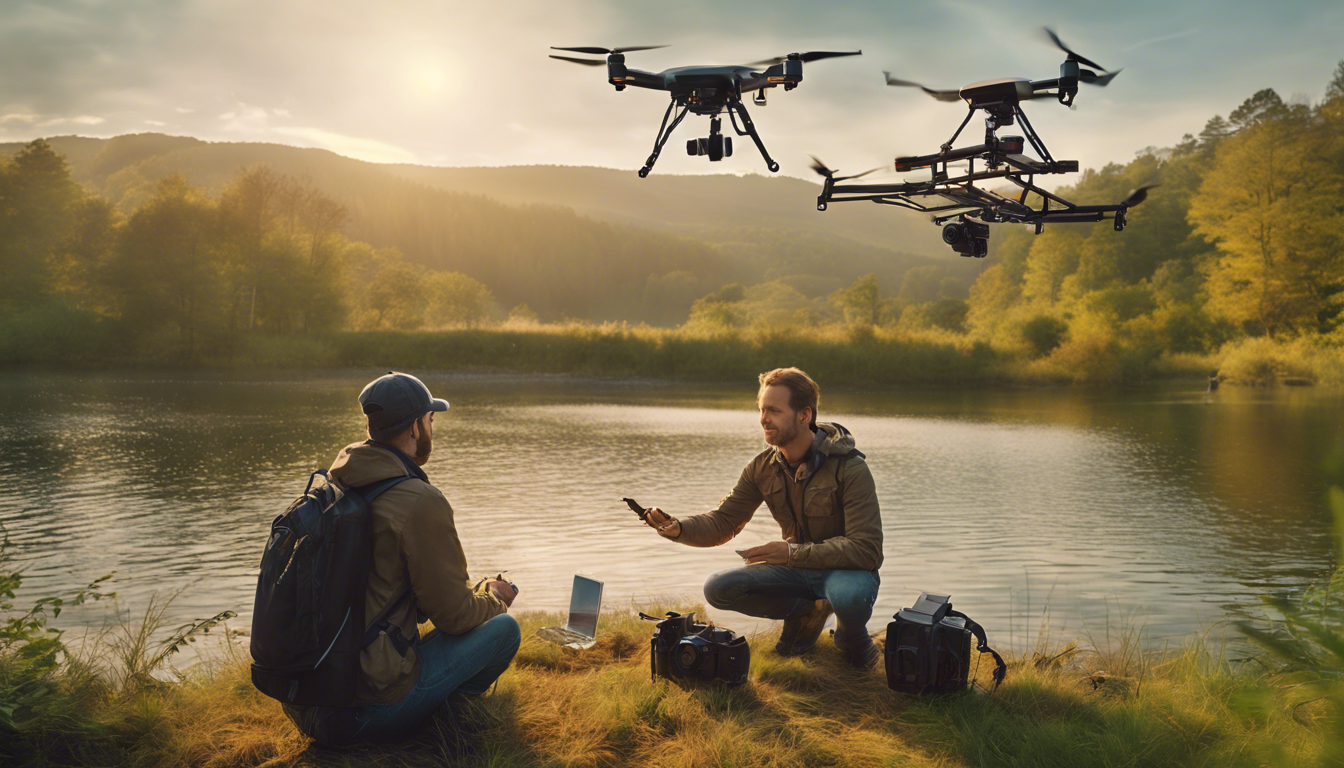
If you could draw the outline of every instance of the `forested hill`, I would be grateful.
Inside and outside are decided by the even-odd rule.
[[[631,320],[671,325],[685,321],[691,302],[728,283],[754,284],[783,278],[809,296],[820,296],[873,272],[887,292],[895,294],[910,267],[930,267],[968,287],[982,265],[950,255],[938,244],[938,232],[922,218],[879,206],[835,206],[825,214],[815,211],[816,186],[796,179],[724,176],[657,176],[641,180],[632,172],[572,167],[452,169],[378,165],[320,150],[256,143],[216,143],[157,134],[138,134],[106,139],[59,137],[48,140],[53,150],[66,158],[73,178],[128,214],[153,197],[159,180],[177,174],[214,196],[243,169],[261,166],[302,180],[347,207],[346,236],[379,247],[396,247],[412,264],[464,273],[485,283],[505,308],[525,302],[547,319]],[[0,152],[13,156],[23,145],[9,143]]]
[[[485,194],[500,200],[563,205],[595,218],[699,235],[722,241],[761,240],[784,243],[800,232],[860,242],[887,251],[942,256],[947,253],[938,229],[929,225],[928,216],[876,204],[833,205],[825,214],[814,209],[821,185],[786,176],[749,175],[653,175],[642,180],[634,170],[565,166],[461,167],[448,168],[412,165],[391,165],[386,168],[409,179],[442,189]]]

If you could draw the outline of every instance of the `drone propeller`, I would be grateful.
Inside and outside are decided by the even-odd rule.
[[[1143,185],[1133,190],[1132,190],[1121,204],[1127,207],[1131,207],[1146,201],[1148,190],[1161,185],[1157,183]]]
[[[1098,74],[1089,70],[1084,69],[1080,69],[1079,74],[1079,80],[1083,82],[1098,86],[1105,86],[1117,75],[1124,70],[1117,70],[1113,72],[1108,72],[1104,74]]]
[[[811,156],[813,163],[810,167],[817,173],[835,182],[858,178],[862,177],[877,171],[882,170],[882,167],[876,167],[861,173],[848,176],[838,177],[834,175],[837,171],[827,167],[816,156]]]
[[[550,58],[556,59],[587,66],[604,66],[607,61],[599,59],[583,59],[565,56],[550,55]]]
[[[669,47],[665,45],[658,45],[656,46],[641,46],[618,48],[611,49],[596,47],[551,47],[552,49],[566,51],[599,55],[607,55]]]
[[[748,66],[758,66],[767,67],[782,63],[787,60],[795,59],[805,63],[828,58],[862,55],[862,50],[850,52],[814,51],[802,53],[796,53],[749,63]]]
[[[884,71],[887,86],[908,87],[914,87],[919,88],[937,100],[947,102],[956,102],[961,100],[960,94],[958,90],[935,90],[915,82],[894,78],[890,72]]]
[[[1106,68],[1080,55],[1066,46],[1052,29],[1044,26],[1043,30],[1055,46],[1068,55],[1068,59],[1076,61],[1081,64],[1105,71]]]

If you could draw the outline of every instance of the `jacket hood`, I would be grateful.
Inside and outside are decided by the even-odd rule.
[[[825,456],[845,456],[856,449],[856,443],[852,433],[840,424],[834,423],[818,422],[816,436],[814,440],[814,451]]]
[[[391,478],[410,475],[426,479],[423,471],[391,447],[370,441],[348,445],[340,451],[329,471],[330,476],[338,480],[348,488],[355,488]]]
[[[862,457],[863,453],[856,451],[854,436],[845,427],[837,423],[818,422],[809,459],[806,464],[797,468],[797,477],[801,480],[809,477],[818,470],[830,456],[842,457],[854,453]],[[773,460],[788,468],[788,464],[778,447],[770,446],[774,454]]]

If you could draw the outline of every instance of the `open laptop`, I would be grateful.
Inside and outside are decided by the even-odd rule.
[[[568,619],[564,627],[548,627],[538,630],[536,634],[543,639],[565,647],[581,649],[594,645],[602,598],[603,583],[580,575],[575,575],[573,583]]]

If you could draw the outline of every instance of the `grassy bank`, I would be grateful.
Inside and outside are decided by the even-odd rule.
[[[647,647],[651,626],[627,612],[604,614],[598,645],[578,653],[533,638],[536,628],[560,621],[559,615],[523,614],[523,648],[492,694],[439,712],[421,735],[404,744],[336,752],[312,746],[287,721],[276,703],[256,693],[249,682],[244,642],[231,641],[212,659],[168,684],[139,670],[95,670],[115,656],[143,665],[148,656],[110,653],[106,644],[75,654],[52,683],[60,688],[59,704],[16,731],[0,731],[5,765],[394,766],[849,766],[1235,766],[1331,764],[1328,752],[1339,747],[1337,701],[1273,673],[1234,664],[1201,643],[1163,654],[1139,654],[1129,638],[1118,638],[1104,650],[1043,643],[1036,653],[1011,658],[1007,682],[994,694],[976,691],[938,698],[913,698],[888,691],[881,671],[859,672],[846,667],[828,638],[806,659],[783,659],[772,653],[775,631],[754,637],[751,681],[739,688],[685,688],[649,679]],[[987,684],[992,662],[979,666],[980,683]],[[123,632],[124,638],[145,637],[144,630]]]
[[[620,324],[523,324],[486,329],[407,332],[349,332],[299,337],[251,336],[208,345],[193,355],[176,354],[175,339],[160,339],[129,348],[88,336],[77,345],[54,343],[0,344],[0,365],[53,364],[62,366],[139,365],[156,367],[283,368],[359,367],[545,373],[699,381],[740,381],[787,363],[850,386],[877,388],[906,385],[975,386],[990,385],[1128,384],[1154,379],[1183,378],[1201,382],[1213,371],[1235,384],[1264,385],[1284,381],[1344,388],[1344,349],[1321,340],[1243,340],[1206,355],[1141,353],[1105,344],[1067,343],[1042,356],[1020,349],[1000,349],[963,335],[937,330],[912,331],[868,326],[834,326],[797,330],[747,330],[716,334]]]

